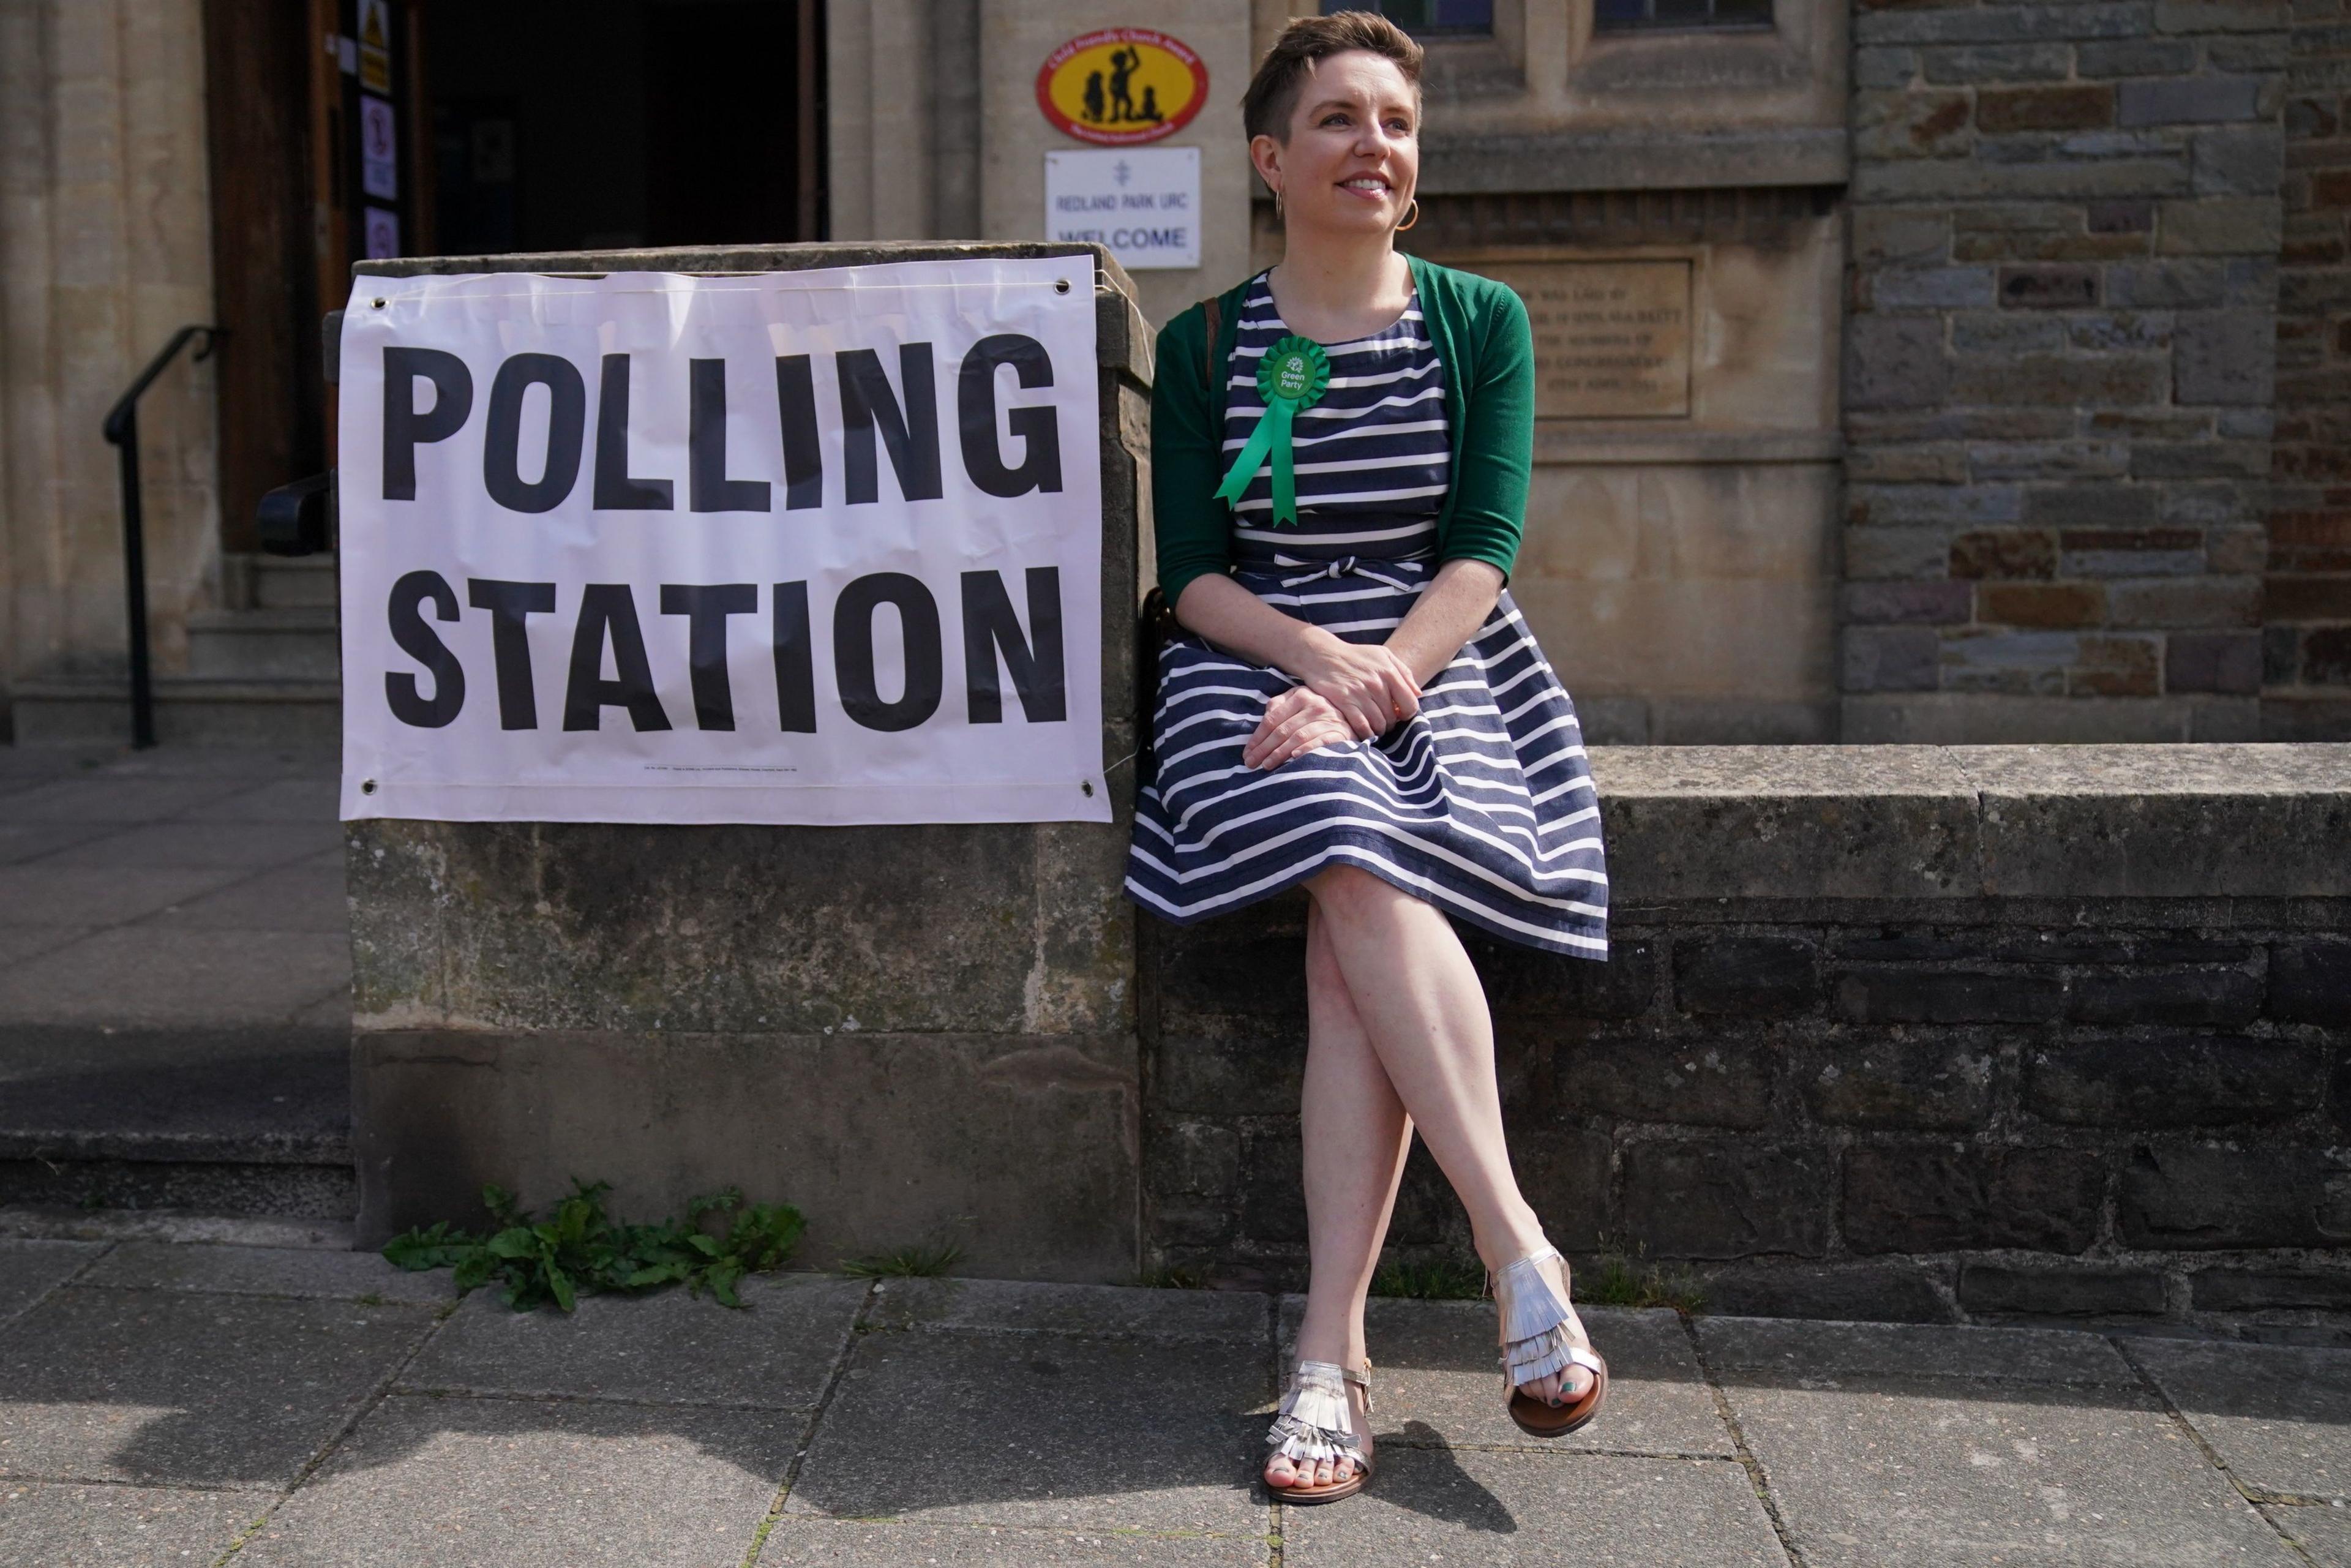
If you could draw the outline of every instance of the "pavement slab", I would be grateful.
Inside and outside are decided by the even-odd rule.
[[[1338,1505],[1283,1510],[1283,1568],[1352,1568],[1355,1565],[1476,1564],[1478,1568],[1783,1568],[1787,1562],[1742,1466],[1730,1461],[1653,1458],[1562,1452],[1556,1455],[1429,1448],[1383,1451],[1365,1493]]]
[[[1085,1336],[935,1331],[862,1333],[786,1506],[793,1515],[1108,1530],[1262,1534],[1265,1510],[1250,1493],[1271,1385],[1265,1343],[1103,1339]]]
[[[272,779],[194,807],[184,813],[184,820],[193,822],[322,822],[339,825],[340,779],[331,761],[317,775]]]
[[[2351,1568],[2351,1507],[2336,1505],[2294,1506],[2269,1505],[2262,1511],[2277,1528],[2310,1556],[2318,1568]]]
[[[1059,1531],[986,1525],[946,1525],[829,1521],[786,1517],[771,1531],[758,1558],[758,1568],[899,1568],[904,1564],[1006,1564],[1012,1568],[1098,1568],[1141,1563],[1179,1568],[1262,1568],[1269,1556],[1268,1540],[1258,1537],[1183,1535],[1134,1531]]]
[[[395,1267],[377,1253],[307,1248],[176,1244],[136,1241],[120,1245],[78,1282],[84,1286],[354,1301],[431,1304],[455,1301],[457,1298],[449,1270],[411,1272]]]
[[[53,1480],[110,1480],[219,1487],[283,1487],[350,1417],[434,1322],[434,1312],[422,1307],[69,1287],[55,1291],[0,1332],[0,1475]]]
[[[120,924],[204,894],[250,873],[235,867],[52,868],[39,862],[0,868],[0,925],[45,927],[66,926],[97,927]]]
[[[716,1410],[598,1402],[393,1396],[378,1406],[234,1561],[239,1568],[734,1568],[744,1562],[800,1437],[805,1417],[763,1410]]]
[[[144,867],[235,867],[256,872],[308,857],[341,842],[340,825],[330,817],[321,821],[300,821],[215,822],[183,820],[131,827],[56,852],[40,862],[43,869],[117,869]]]
[[[1521,1432],[1505,1412],[1496,1347],[1498,1312],[1491,1301],[1433,1301],[1374,1298],[1366,1308],[1367,1342],[1374,1364],[1374,1436],[1380,1443],[1411,1440],[1403,1433],[1417,1421],[1452,1446],[1560,1451],[1625,1451],[1730,1457],[1735,1452],[1679,1317],[1673,1311],[1578,1307],[1587,1333],[1610,1368],[1611,1390],[1602,1413],[1584,1429],[1560,1439],[1541,1439]],[[1285,1299],[1282,1327],[1283,1365],[1294,1358],[1294,1333],[1303,1298]]]
[[[137,777],[103,771],[57,779],[9,795],[6,810],[11,821],[21,822],[97,823],[128,825],[165,821],[250,789],[252,781],[229,774],[176,774],[170,776]]]
[[[116,830],[105,824],[78,824],[0,821],[0,867],[39,859]],[[8,809],[0,803],[0,815]]]
[[[151,925],[100,932],[0,972],[0,1022],[92,1023],[199,1028],[285,1022],[336,988],[350,985],[350,944],[343,929],[272,932],[262,937],[246,931]],[[68,875],[152,878],[236,876],[237,873],[159,871],[151,873],[74,873]],[[212,890],[192,886],[183,898]],[[0,883],[16,872],[0,872]]]
[[[804,1409],[816,1406],[847,1342],[865,1292],[863,1282],[828,1276],[783,1274],[748,1280],[739,1289],[747,1307],[733,1311],[676,1288],[633,1299],[611,1295],[582,1297],[575,1312],[512,1311],[495,1289],[476,1290],[401,1377],[402,1389],[624,1399],[645,1402]]]
[[[338,850],[331,863],[322,863],[314,856],[286,863],[144,918],[147,925],[182,925],[217,929],[264,932],[339,932],[347,928],[349,918],[345,871]]]
[[[0,1323],[25,1310],[104,1250],[104,1244],[62,1240],[25,1239],[0,1239]]]
[[[868,1322],[883,1327],[911,1327],[1263,1342],[1269,1319],[1265,1297],[1255,1293],[1161,1290],[1092,1285],[1058,1285],[1007,1281],[916,1279],[877,1282]]]
[[[89,934],[89,928],[78,926],[0,926],[0,967],[33,958],[64,946]]]
[[[213,1562],[263,1512],[267,1501],[246,1493],[111,1485],[67,1485],[0,1479],[0,1568],[186,1568]]]
[[[2224,1461],[2240,1482],[2261,1492],[2351,1501],[2351,1351],[2151,1338],[2132,1340],[2128,1352]]]
[[[1811,1568],[1887,1568],[2050,1562],[2085,1565],[2271,1565],[2285,1568],[2297,1559],[2143,1386],[2121,1382],[2111,1368],[2130,1369],[2105,1340],[2059,1331],[1700,1321],[1699,1334],[1796,1546]]]
[[[2047,1385],[2107,1385],[2137,1392],[2143,1383],[2127,1361],[2102,1336],[2073,1331],[1706,1317],[1697,1320],[1700,1342],[1718,1375],[1754,1381],[1835,1379],[1847,1376],[1896,1375]]]

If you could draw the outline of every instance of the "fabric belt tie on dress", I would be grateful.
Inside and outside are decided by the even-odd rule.
[[[1406,580],[1352,556],[1338,558],[1317,570],[1280,579],[1280,586],[1286,590],[1293,590],[1326,578],[1334,580],[1348,575],[1361,575],[1380,582],[1400,592],[1416,592],[1422,585]]]

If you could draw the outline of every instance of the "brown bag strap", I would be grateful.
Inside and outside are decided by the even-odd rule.
[[[1216,382],[1215,351],[1221,327],[1221,306],[1219,297],[1211,296],[1202,301],[1205,318],[1205,329],[1203,360],[1204,386],[1213,388]]]

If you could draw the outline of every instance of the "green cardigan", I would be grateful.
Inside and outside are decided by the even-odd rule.
[[[1438,517],[1438,558],[1485,560],[1510,575],[1519,544],[1530,480],[1535,382],[1531,335],[1524,305],[1513,290],[1496,281],[1407,256],[1425,322],[1447,376],[1446,411],[1451,446],[1450,483]],[[1228,362],[1249,281],[1219,296],[1220,322],[1212,361],[1205,355],[1206,302],[1188,307],[1157,334],[1151,425],[1152,480],[1159,583],[1171,607],[1196,577],[1228,571],[1232,562],[1230,508],[1214,496],[1228,465],[1222,451],[1226,397],[1221,376],[1212,389],[1206,367]]]

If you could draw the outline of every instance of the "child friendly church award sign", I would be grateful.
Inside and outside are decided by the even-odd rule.
[[[1169,136],[1192,120],[1206,101],[1207,72],[1199,56],[1181,41],[1149,28],[1120,27],[1080,35],[1050,52],[1039,69],[1035,91],[1044,118],[1066,136],[1117,151],[1063,150],[1046,152],[1046,235],[1052,239],[1102,243],[1131,271],[1199,267],[1199,149],[1144,146]]]
[[[357,279],[341,340],[340,506],[345,732],[342,817],[684,823],[852,823],[1110,821],[1101,726],[1101,486],[1092,259],[1085,256],[935,261],[737,277],[484,275]]]

